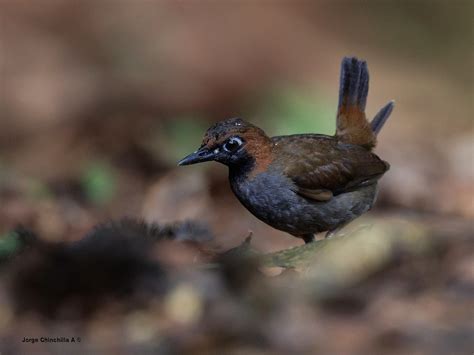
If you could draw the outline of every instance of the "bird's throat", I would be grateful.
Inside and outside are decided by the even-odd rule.
[[[236,182],[242,181],[248,178],[253,175],[253,172],[256,168],[256,163],[255,158],[247,155],[244,159],[240,159],[237,163],[229,165],[229,180]]]

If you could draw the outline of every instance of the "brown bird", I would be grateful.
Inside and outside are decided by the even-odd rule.
[[[188,165],[212,160],[228,165],[230,185],[233,191],[242,204],[255,216],[271,226],[303,239],[307,243],[313,241],[316,233],[327,231],[326,237],[332,236],[349,222],[371,209],[376,199],[378,181],[390,166],[371,151],[376,146],[376,137],[391,113],[394,105],[392,101],[382,108],[370,123],[366,120],[365,109],[368,92],[369,77],[366,62],[353,58],[344,58],[342,62],[336,132],[334,136],[318,134],[299,134],[284,136],[268,137],[263,130],[239,118],[234,118],[219,122],[209,128],[199,149],[180,161],[177,165]]]

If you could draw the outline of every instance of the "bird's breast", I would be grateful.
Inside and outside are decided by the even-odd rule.
[[[296,221],[295,216],[301,215],[302,204],[299,196],[292,190],[293,182],[286,177],[278,174],[261,173],[250,179],[234,179],[230,176],[230,181],[232,189],[236,196],[247,209],[258,218],[278,229],[289,230],[293,228],[292,223]]]

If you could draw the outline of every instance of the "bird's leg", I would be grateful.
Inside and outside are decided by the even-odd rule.
[[[312,242],[316,239],[315,238],[314,234],[310,233],[303,235],[300,237],[304,240],[305,244],[307,244]]]

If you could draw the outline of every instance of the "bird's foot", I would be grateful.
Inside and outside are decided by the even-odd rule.
[[[315,238],[314,234],[310,233],[310,234],[303,235],[301,238],[304,240],[305,244],[307,244],[312,242],[316,239]]]

